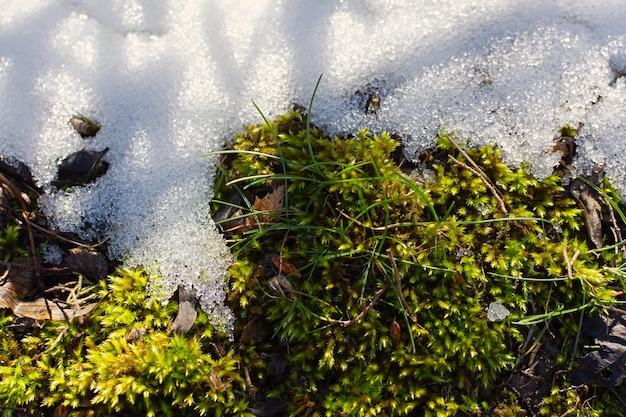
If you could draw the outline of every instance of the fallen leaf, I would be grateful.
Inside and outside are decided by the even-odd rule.
[[[596,248],[602,247],[602,220],[603,216],[602,211],[602,206],[600,202],[601,196],[599,192],[589,184],[578,178],[573,180],[570,189],[571,194],[574,196],[583,210],[583,213],[590,240]],[[603,170],[599,169],[587,180],[598,187],[602,185]]]
[[[197,301],[195,290],[186,288],[180,285],[178,289],[179,301],[179,308],[178,313],[171,327],[172,331],[177,334],[185,334],[191,329],[197,317],[196,305]]]
[[[243,327],[239,340],[240,344],[246,344],[250,342],[260,342],[263,338],[265,331],[265,326],[263,321],[260,316],[255,316]]]
[[[570,166],[576,154],[577,145],[574,137],[566,136],[560,136],[552,148],[552,152],[561,152],[561,158],[560,163],[564,166]]]
[[[298,270],[292,263],[280,256],[273,256],[272,261],[273,265],[278,269],[279,274],[281,273],[285,275],[290,275],[295,278],[301,278],[301,274]]]
[[[75,130],[80,134],[82,138],[91,137],[95,136],[100,129],[100,125],[84,116],[81,115],[80,117],[73,117],[70,119],[70,123]]]
[[[69,250],[69,254],[65,259],[70,269],[86,276],[98,279],[105,279],[108,273],[108,267],[106,259],[104,255],[96,251],[90,250],[83,248],[73,248]]]
[[[108,168],[109,163],[103,160],[104,156],[109,152],[109,147],[101,151],[92,151],[82,150],[69,155],[59,164],[58,169],[57,179],[51,182],[57,187],[77,185],[81,186],[93,181],[97,178],[105,174]]]
[[[230,197],[220,208],[213,217],[215,222],[220,226],[223,232],[231,233],[238,232],[243,233],[252,229],[259,225],[263,225],[270,224],[276,221],[277,214],[284,206],[284,184],[260,198],[256,196],[251,207],[253,211],[251,214],[245,215],[241,208],[238,208],[242,201],[241,197],[237,194]]]
[[[261,212],[253,216],[248,217],[248,226],[251,228],[258,224],[267,224],[276,221],[276,215],[284,206],[284,190],[285,186],[281,185],[271,192],[265,195],[262,199],[256,196],[251,208],[256,212]]]
[[[30,169],[26,164],[14,157],[0,154],[0,173],[4,173],[11,178],[18,179],[24,183],[34,188],[38,188],[37,187],[32,177]]]
[[[141,328],[133,327],[128,333],[126,336],[126,341],[130,343],[131,343],[140,339],[148,332],[145,328]]]
[[[297,297],[297,293],[292,285],[288,279],[282,274],[279,274],[268,280],[268,286],[277,294],[284,298],[290,297],[294,301]]]

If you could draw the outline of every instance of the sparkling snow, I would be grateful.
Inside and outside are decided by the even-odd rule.
[[[354,1],[247,1],[49,0],[3,0],[0,15],[0,153],[15,156],[30,165],[40,184],[50,191],[42,201],[57,226],[98,239],[111,237],[110,255],[161,273],[162,278],[151,283],[150,293],[164,300],[181,284],[197,289],[203,308],[214,316],[214,323],[226,330],[232,322],[232,314],[223,306],[228,250],[207,213],[215,160],[199,155],[220,149],[244,124],[262,120],[250,102],[253,98],[269,117],[286,111],[293,103],[307,104],[319,74],[324,74],[313,108],[313,121],[334,133],[349,133],[360,127],[391,130],[404,135],[409,157],[432,144],[438,130],[453,131],[476,144],[498,143],[510,163],[530,162],[536,176],[548,175],[559,156],[547,153],[558,130],[566,124],[579,126],[580,169],[584,171],[591,162],[603,164],[608,175],[625,192],[626,74],[626,4],[622,1],[545,0],[391,1],[376,0]],[[98,150],[108,147],[109,172],[92,185],[66,193],[49,188],[58,160],[83,147]],[[99,121],[103,128],[94,139],[82,140],[67,121],[79,112]],[[383,101],[377,114],[365,114],[358,92],[377,92]],[[103,230],[85,226],[107,224]]]

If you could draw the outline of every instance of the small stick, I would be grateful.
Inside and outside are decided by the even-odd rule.
[[[79,247],[92,250],[102,245],[108,241],[112,236],[108,236],[101,241],[97,243],[93,244],[86,244],[64,237],[55,231],[49,230],[38,225],[28,220],[26,220],[27,225],[29,225],[38,230],[54,238],[64,242],[73,244]],[[116,230],[111,233],[113,234],[117,233],[118,230]]]
[[[364,308],[362,312],[357,315],[357,316],[350,320],[340,320],[329,318],[323,317],[319,317],[321,320],[332,323],[337,323],[344,327],[350,326],[358,321],[363,318],[368,311],[371,310],[381,295],[388,289],[389,285],[388,284],[381,288],[375,293],[373,298],[369,304]]]
[[[337,209],[341,215],[357,224],[359,226],[375,231],[384,231],[388,229],[388,226],[379,226],[377,227],[369,226],[358,220],[350,216],[340,209]]]
[[[573,256],[571,260],[569,258],[566,245],[563,242],[563,253],[564,259],[566,263],[568,271],[568,275],[570,279],[574,279],[573,268],[573,264],[577,259],[581,253],[578,249]]]
[[[35,355],[31,358],[31,362],[35,362],[45,355],[51,351],[57,346],[68,331],[70,329],[69,322],[70,321],[66,321],[65,325],[62,331],[61,331],[53,342],[46,350]]]
[[[448,157],[458,165],[468,170],[478,176],[484,182],[487,187],[492,193],[498,202],[500,206],[501,211],[506,215],[508,215],[508,211],[503,201],[494,185],[490,181],[486,174],[482,170],[473,160],[453,139],[446,135],[444,137],[450,141],[463,157],[467,160],[471,167],[466,164],[459,161],[451,156]]]
[[[497,191],[495,187],[491,184],[486,176],[480,171],[478,171],[469,166],[450,155],[449,157],[455,164],[464,168],[471,172],[482,180],[487,188],[489,189],[498,202],[501,210],[504,214],[508,216],[508,210],[507,210],[504,202]]]
[[[251,379],[248,367],[247,366],[243,366],[244,375],[249,394],[252,400],[256,399],[256,395],[257,389],[254,385]]]
[[[391,263],[393,268],[395,279],[398,295],[403,306],[409,317],[413,323],[423,328],[418,322],[418,319],[409,306],[403,294],[401,286],[401,278],[397,264],[392,251],[390,248],[386,250],[389,255]]]
[[[17,199],[22,211],[21,215],[26,223],[27,230],[32,257],[33,266],[37,266],[35,239],[34,241],[34,236],[28,220],[28,209],[27,204],[22,196],[22,192],[11,182],[2,174],[0,172],[0,180],[5,186],[15,199]]]
[[[411,223],[407,222],[401,223],[395,223],[389,224],[385,226],[369,226],[358,220],[350,216],[346,213],[340,209],[337,209],[340,215],[355,223],[359,226],[363,227],[376,232],[403,227],[410,227],[415,226],[420,224],[418,223]]]

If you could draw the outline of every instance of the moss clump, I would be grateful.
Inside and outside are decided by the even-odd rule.
[[[63,410],[73,416],[111,416],[131,414],[154,416],[207,415],[249,415],[246,411],[247,404],[242,395],[245,385],[239,372],[237,356],[232,351],[219,353],[211,346],[217,339],[203,315],[196,324],[195,334],[189,337],[171,334],[167,331],[176,312],[175,302],[164,306],[153,303],[146,306],[145,291],[147,275],[138,270],[124,270],[111,277],[109,284],[103,284],[100,293],[101,303],[83,323],[46,322],[24,334],[12,331],[7,327],[13,320],[4,314],[2,320],[2,363],[0,367],[0,402],[6,407],[29,410]]]
[[[239,260],[233,268],[233,289],[230,299],[245,325],[261,318],[272,328],[271,337],[257,338],[257,353],[280,356],[288,365],[275,372],[283,382],[269,394],[283,398],[290,415],[407,415],[414,412],[430,415],[454,415],[460,412],[479,414],[496,405],[493,398],[508,398],[509,393],[495,387],[513,367],[525,328],[514,324],[542,322],[551,318],[560,324],[569,347],[575,344],[577,322],[561,312],[566,306],[580,312],[614,302],[619,276],[605,266],[621,264],[620,252],[592,252],[587,248],[582,210],[563,188],[557,174],[538,182],[523,167],[512,169],[501,163],[499,150],[489,146],[464,151],[448,136],[443,136],[412,177],[403,173],[391,156],[398,144],[389,134],[374,135],[362,130],[350,139],[326,138],[318,128],[308,127],[299,113],[293,112],[265,125],[246,127],[223,162],[216,204],[236,205],[237,212],[223,222]],[[490,302],[499,302],[512,312],[506,320],[488,321],[486,310]],[[298,268],[290,274],[280,269],[281,262]],[[257,204],[271,196],[276,205]],[[259,369],[259,383],[270,376]]]

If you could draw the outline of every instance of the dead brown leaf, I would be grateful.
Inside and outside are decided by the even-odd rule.
[[[197,313],[196,309],[197,299],[195,290],[186,288],[180,285],[178,289],[179,301],[179,308],[178,313],[171,327],[172,331],[177,334],[185,334],[191,329],[197,317]]]
[[[256,220],[254,216],[247,219],[251,224],[248,225],[252,228],[257,224],[266,224],[274,222],[277,216],[277,212],[283,209],[284,205],[284,185],[281,185],[271,192],[265,195],[262,199],[256,196],[252,208],[255,212],[261,212],[256,215]]]
[[[69,249],[69,254],[66,258],[66,261],[70,269],[86,276],[100,280],[105,279],[108,273],[108,267],[105,256],[102,253],[84,248],[77,248]]]
[[[258,225],[267,225],[275,222],[278,214],[284,207],[284,194],[285,186],[281,185],[261,198],[255,196],[254,201],[251,207],[253,212],[247,215],[240,209],[234,207],[241,202],[241,198],[237,195],[231,196],[228,200],[229,204],[225,205],[214,215],[214,219],[221,227],[224,232],[232,233],[237,232],[246,232],[253,229]]]
[[[253,209],[257,211],[274,211],[281,210],[284,205],[284,185],[281,185],[271,192],[267,194],[261,199],[257,196],[255,197],[255,201],[252,206]]]
[[[126,336],[126,341],[130,343],[134,342],[144,337],[147,332],[148,331],[144,328],[140,327],[141,328],[133,327],[128,333]]]
[[[562,136],[557,139],[556,143],[552,146],[552,152],[557,152],[561,153],[561,158],[560,162],[562,166],[570,166],[576,154],[577,145],[574,137]]]
[[[75,130],[80,134],[82,138],[91,137],[95,136],[101,128],[97,123],[91,121],[83,116],[79,117],[73,117],[70,119],[70,123]]]
[[[243,327],[239,340],[240,344],[246,344],[252,342],[260,342],[263,338],[266,332],[265,325],[263,319],[259,316],[255,316]]]
[[[279,272],[279,274],[290,275],[295,278],[301,278],[301,275],[297,268],[292,263],[280,256],[272,256],[272,262]]]

